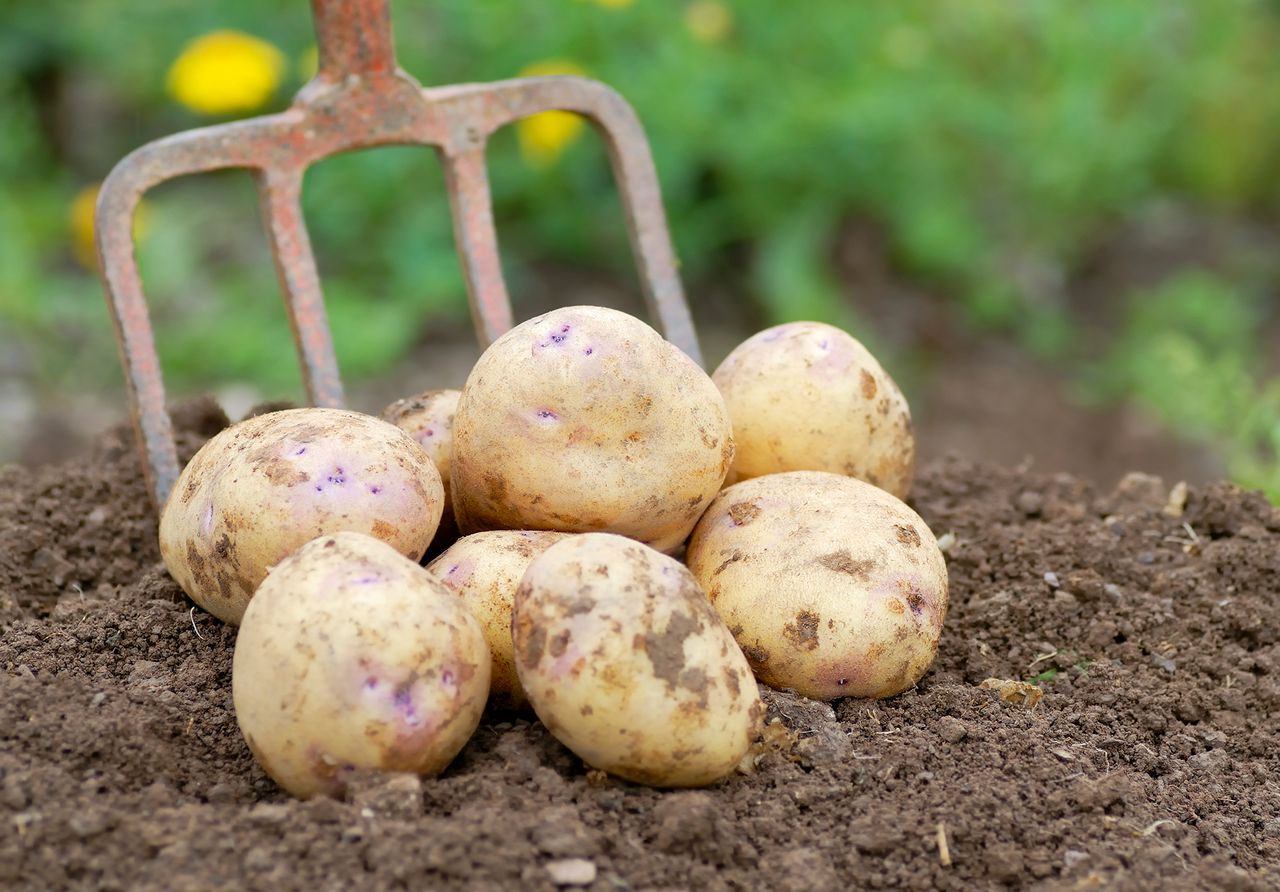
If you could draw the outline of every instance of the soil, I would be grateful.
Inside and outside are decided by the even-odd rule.
[[[0,469],[0,887],[20,889],[767,889],[777,892],[852,888],[963,889],[1275,889],[1280,881],[1280,514],[1260,496],[1215,483],[1173,488],[1154,478],[1132,474],[1106,493],[1077,478],[946,459],[923,468],[912,502],[947,545],[952,602],[937,661],[918,687],[891,700],[816,703],[785,692],[768,693],[770,724],[750,770],[707,790],[670,792],[630,785],[592,772],[528,716],[491,713],[458,759],[440,779],[362,777],[346,800],[292,801],[257,768],[236,727],[228,682],[235,632],[191,605],[158,562],[154,521],[126,428],[107,432],[89,456],[58,466]],[[175,413],[184,458],[226,421],[217,406],[198,401]]]

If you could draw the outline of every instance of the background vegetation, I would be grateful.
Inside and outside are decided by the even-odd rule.
[[[536,66],[584,71],[621,89],[648,127],[689,292],[727,288],[749,306],[752,325],[793,318],[828,318],[875,342],[876,323],[842,284],[833,259],[846,223],[861,220],[880,232],[892,274],[959,311],[959,325],[1007,334],[1061,366],[1086,400],[1140,399],[1176,430],[1215,441],[1233,475],[1280,496],[1280,390],[1267,348],[1280,267],[1270,257],[1280,203],[1280,8],[1274,0],[1221,0],[1160,4],[1139,0],[899,0],[891,2],[728,0],[562,0],[553,3],[436,1],[392,4],[401,63],[426,84],[507,78]],[[47,390],[88,387],[118,374],[88,242],[92,188],[124,153],[149,139],[188,127],[284,107],[315,64],[309,15],[302,0],[226,0],[203,4],[131,0],[8,0],[0,17],[0,372]],[[427,150],[400,148],[333,159],[309,175],[306,203],[345,373],[375,375],[411,348],[435,320],[465,318],[466,310],[437,164]],[[274,391],[296,388],[297,376],[248,176],[228,173],[170,184],[150,196],[138,225],[141,260],[171,382],[180,390],[243,377]],[[630,256],[602,150],[594,141],[551,119],[497,139],[491,149],[497,218],[515,294],[548,262],[630,277]],[[1114,245],[1131,243],[1172,218],[1213,236],[1139,274],[1112,276]],[[191,41],[224,28],[264,41],[193,61]]]

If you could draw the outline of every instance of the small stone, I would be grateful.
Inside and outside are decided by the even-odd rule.
[[[1089,859],[1088,853],[1077,850],[1069,849],[1064,854],[1063,862],[1065,871],[1070,871],[1077,866]]]
[[[1176,661],[1157,653],[1152,655],[1152,662],[1159,668],[1169,673],[1176,673],[1177,666]]]
[[[105,692],[98,692],[93,697],[90,702],[91,707],[98,707],[105,701],[106,697]]]
[[[1058,575],[1052,571],[1048,571],[1043,574],[1043,578],[1046,584],[1048,584],[1050,588],[1056,589],[1060,587],[1060,581]]]
[[[591,861],[580,858],[571,858],[551,861],[546,864],[546,870],[553,883],[559,886],[587,886],[594,882],[597,876],[597,866]]]
[[[952,716],[945,716],[938,721],[937,726],[938,734],[949,743],[957,743],[968,736],[968,730],[964,722]]]
[[[258,825],[267,826],[281,824],[289,818],[290,808],[287,804],[261,803],[252,808],[249,812],[248,817],[250,821]]]
[[[1042,512],[1044,505],[1044,497],[1039,493],[1030,490],[1019,493],[1015,500],[1015,505],[1018,510],[1029,517],[1033,517],[1038,515]]]
[[[82,811],[75,814],[68,820],[68,826],[77,837],[84,839],[101,834],[110,828],[113,824],[113,820],[108,813],[100,811]]]

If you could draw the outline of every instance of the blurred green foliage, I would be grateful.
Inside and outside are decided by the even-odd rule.
[[[1144,0],[901,0],[893,2],[726,0],[728,31],[711,36],[687,25],[688,2],[641,0],[611,8],[584,0],[539,4],[436,0],[392,4],[401,64],[426,84],[502,79],[537,61],[568,60],[621,90],[647,124],[689,292],[722,280],[750,298],[754,323],[809,317],[864,326],[831,261],[842,221],[868,219],[883,231],[894,272],[958,304],[970,325],[1008,331],[1047,355],[1074,363],[1077,328],[1069,286],[1109,232],[1152,201],[1172,201],[1219,216],[1274,220],[1280,203],[1280,8],[1273,0],[1219,0],[1156,5]],[[270,110],[282,108],[303,80],[311,23],[302,0],[223,0],[215,4],[110,0],[9,0],[0,16],[0,169],[7,200],[0,203],[0,323],[28,344],[59,344],[59,351],[29,351],[34,376],[54,387],[115,373],[98,284],[73,258],[65,214],[78,188],[101,179],[119,157],[145,140],[210,121],[180,108],[165,92],[165,71],[189,39],[219,28],[237,28],[276,44],[292,63]],[[305,201],[345,373],[356,376],[381,370],[411,346],[431,319],[467,314],[438,170],[429,152],[405,148],[332,159],[309,175]],[[140,256],[168,371],[178,388],[243,376],[276,391],[297,381],[248,177],[223,173],[165,187],[151,197]],[[1169,284],[1135,294],[1093,394],[1137,395],[1181,430],[1231,440],[1231,467],[1245,479],[1280,488],[1275,469],[1280,395],[1261,380],[1256,328],[1267,307],[1225,281],[1170,272]],[[490,147],[495,208],[513,292],[519,297],[529,264],[549,260],[631,275],[629,250],[603,152],[593,138],[579,139],[550,169],[524,163],[509,132]]]
[[[1174,429],[1224,445],[1223,458],[1229,473],[1242,484],[1266,490],[1274,500],[1280,492],[1280,379],[1264,377],[1264,358],[1258,354],[1255,333],[1264,313],[1261,299],[1204,271],[1190,271],[1174,276],[1158,288],[1133,294],[1125,310],[1125,321],[1105,360],[1095,370],[1094,396],[1112,399],[1135,395]]]

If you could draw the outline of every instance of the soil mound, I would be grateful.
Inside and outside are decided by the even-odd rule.
[[[1222,484],[1187,490],[1136,474],[1105,495],[1078,479],[946,461],[924,469],[912,502],[947,546],[952,602],[937,662],[917,688],[888,701],[845,700],[828,707],[784,692],[767,695],[772,719],[751,773],[701,791],[662,792],[601,778],[527,717],[490,714],[456,763],[438,780],[369,777],[346,802],[290,800],[256,767],[236,728],[229,689],[234,631],[192,607],[158,562],[154,520],[127,429],[112,430],[84,460],[48,469],[0,469],[0,885],[25,889],[718,889],[818,890],[854,888],[969,889],[1275,889],[1280,881],[1280,516],[1262,497]],[[184,458],[227,421],[207,400],[175,412]]]

